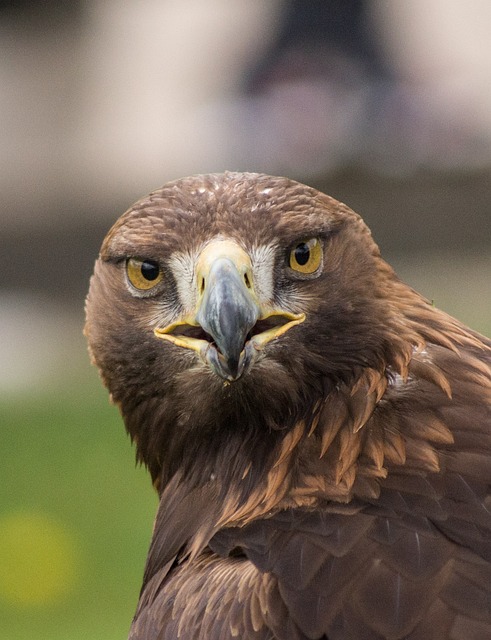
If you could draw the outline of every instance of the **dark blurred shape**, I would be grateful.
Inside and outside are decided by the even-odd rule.
[[[491,134],[484,124],[472,117],[472,109],[467,110],[455,95],[442,90],[446,79],[445,72],[441,71],[443,80],[431,76],[425,80],[407,77],[394,65],[383,36],[392,25],[377,23],[373,10],[376,4],[368,0],[314,0],[307,2],[288,0],[284,5],[278,33],[266,55],[246,74],[244,83],[246,100],[242,106],[244,122],[252,121],[244,143],[251,161],[265,171],[281,172],[306,179],[350,166],[363,166],[374,172],[407,175],[421,168],[471,171],[488,167],[491,161]]]
[[[8,19],[17,21],[24,26],[27,24],[32,27],[46,27],[48,24],[53,28],[64,25],[68,22],[78,21],[82,15],[83,3],[81,0],[71,0],[68,2],[61,0],[46,0],[42,2],[37,2],[30,0],[0,0],[0,19]]]
[[[253,164],[266,171],[274,171],[307,179],[353,163],[362,153],[367,125],[379,87],[391,85],[391,74],[370,24],[367,0],[315,0],[308,2],[290,0],[284,4],[278,33],[266,54],[245,76],[244,89],[246,100],[244,111],[253,114],[254,124],[247,139],[251,141],[249,155]]]
[[[107,231],[108,223],[105,217],[89,225],[83,223],[73,224],[73,219],[67,218],[62,222],[60,216],[60,224],[39,229],[30,234],[20,232],[14,235],[0,236],[0,289],[9,290],[14,286],[16,290],[39,294],[53,300],[63,300],[69,305],[73,303],[78,304],[81,309],[94,261],[98,254],[102,238]]]
[[[349,70],[357,65],[367,79],[366,74],[383,77],[389,74],[373,32],[367,21],[367,0],[311,0],[307,2],[300,0],[290,0],[285,3],[282,15],[282,26],[268,53],[250,73],[246,81],[247,89],[253,93],[263,91],[270,83],[288,81],[296,77],[321,78],[333,73],[340,81],[349,81]],[[344,65],[339,64],[341,59],[346,60]]]

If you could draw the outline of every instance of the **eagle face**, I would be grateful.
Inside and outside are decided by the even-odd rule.
[[[254,174],[224,174],[181,179],[146,197],[125,213],[109,232],[96,265],[87,304],[87,331],[91,351],[114,400],[130,413],[140,397],[161,398],[172,418],[215,430],[220,422],[236,423],[259,415],[266,429],[285,429],[314,406],[329,384],[352,379],[361,366],[376,366],[384,356],[385,338],[376,328],[387,321],[389,311],[378,295],[378,252],[362,220],[345,206],[308,187],[286,179]]]
[[[138,459],[148,466],[160,499],[139,602],[130,637],[134,640],[241,638],[248,639],[353,638],[437,640],[491,637],[491,342],[440,311],[397,278],[382,258],[361,218],[344,205],[311,188],[287,179],[257,174],[226,173],[191,177],[170,183],[134,204],[114,225],[103,242],[87,297],[85,330],[91,354],[136,446]]]

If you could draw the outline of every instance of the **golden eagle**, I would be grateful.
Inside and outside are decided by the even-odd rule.
[[[491,342],[441,311],[401,281],[382,258],[363,220],[345,205],[309,187],[288,179],[250,173],[226,173],[191,177],[172,182],[139,201],[118,220],[104,240],[87,299],[86,333],[92,356],[136,446],[138,459],[148,467],[160,499],[138,607],[129,636],[134,640],[324,639],[333,640],[483,640],[491,635]]]

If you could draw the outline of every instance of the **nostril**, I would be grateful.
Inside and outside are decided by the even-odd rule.
[[[205,278],[203,277],[201,277],[199,287],[199,293],[202,295],[204,293],[205,287]]]
[[[249,276],[247,272],[245,273],[244,274],[244,280],[245,284],[248,289],[251,289],[251,284]]]

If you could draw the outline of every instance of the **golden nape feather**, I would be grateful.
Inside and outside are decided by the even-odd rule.
[[[86,331],[90,352],[136,446],[137,459],[147,465],[160,500],[136,614],[129,634],[133,640],[319,639],[340,640],[469,640],[491,638],[491,342],[442,312],[401,281],[382,258],[363,220],[345,205],[309,187],[287,179],[258,174],[226,173],[190,177],[170,183],[137,202],[117,221],[104,240],[91,282],[86,308]]]

